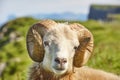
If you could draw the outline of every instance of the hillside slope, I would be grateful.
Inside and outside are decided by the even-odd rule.
[[[25,43],[26,36],[25,38],[28,29],[30,26],[36,22],[37,22],[37,20],[30,18],[18,18],[14,20],[8,22],[2,26],[1,25],[0,32],[0,69],[3,64],[5,68],[4,72],[2,72],[2,75],[1,79],[10,80],[27,80],[25,79],[26,77],[27,67],[25,66],[30,65],[30,59],[27,54],[26,45],[26,41]]]

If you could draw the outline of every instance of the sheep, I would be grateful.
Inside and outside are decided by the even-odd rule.
[[[88,60],[92,54],[94,43],[92,42],[94,42],[92,33],[86,28],[80,24],[76,23],[71,24],[59,23],[56,22],[52,20],[43,20],[31,26],[29,30],[28,31],[26,41],[28,53],[31,59],[35,62],[31,68],[30,69],[29,76],[28,80],[120,80],[120,79],[118,76],[111,73],[103,72],[105,71],[90,68],[86,66],[83,65],[86,64]]]

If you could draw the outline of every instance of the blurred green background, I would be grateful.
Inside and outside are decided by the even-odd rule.
[[[32,64],[33,62],[30,58],[27,51],[26,46],[26,34],[30,26],[39,21],[42,19],[52,19],[57,21],[58,22],[65,22],[72,23],[76,22],[81,24],[83,25],[91,31],[94,37],[94,49],[92,57],[91,57],[86,65],[97,69],[101,69],[105,71],[114,73],[118,75],[120,75],[120,0],[0,0],[0,80],[27,80],[27,79],[29,72],[29,68]]]
[[[40,20],[35,19],[28,17],[21,17],[23,18],[18,18],[14,20],[12,20],[3,25],[0,29],[0,68],[3,69],[0,79],[1,80],[25,80],[27,79],[28,71],[29,68],[33,62],[32,61],[28,55],[26,47],[26,34],[30,26]],[[89,61],[86,65],[87,65],[94,68],[100,69],[120,75],[120,22],[118,19],[114,21],[108,21],[104,22],[92,20],[84,21],[86,22],[74,21],[69,21],[69,23],[73,23],[76,22],[81,24],[85,26],[92,32],[94,36],[94,40],[95,44],[93,54]],[[65,21],[60,20],[56,22],[67,22]]]

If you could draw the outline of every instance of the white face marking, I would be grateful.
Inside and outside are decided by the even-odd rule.
[[[79,45],[79,43],[76,35],[75,32],[72,31],[69,27],[69,26],[61,24],[59,25],[55,28],[51,30],[47,33],[45,35],[43,39],[43,42],[45,50],[45,55],[43,61],[43,67],[48,70],[56,74],[57,75],[61,75],[68,71],[70,69],[72,69],[72,63],[75,52],[74,47]]]

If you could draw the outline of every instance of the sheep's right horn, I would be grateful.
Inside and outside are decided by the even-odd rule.
[[[28,31],[26,40],[27,44],[26,42],[27,46],[27,48],[29,55],[32,59],[33,60],[37,62],[41,62],[43,60],[44,54],[44,49],[42,39],[46,32],[56,24],[57,23],[52,20],[44,20],[42,21],[41,21],[35,24],[31,27],[30,28]]]

